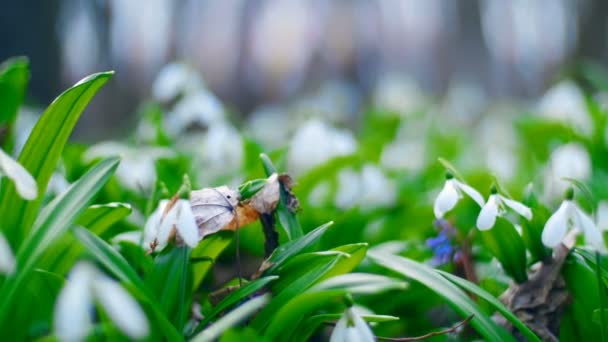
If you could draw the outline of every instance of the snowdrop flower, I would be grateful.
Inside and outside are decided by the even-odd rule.
[[[399,139],[385,146],[382,152],[380,164],[390,169],[395,170],[420,171],[425,165],[427,160],[426,156],[426,145],[422,139],[418,140],[412,139],[407,140]]]
[[[113,156],[121,156],[121,162],[115,174],[120,183],[126,187],[134,191],[139,191],[142,189],[149,189],[153,186],[156,179],[156,169],[155,164],[156,160],[164,158],[170,158],[174,156],[174,152],[167,148],[153,147],[149,147],[133,148],[126,145],[115,142],[104,142],[95,145],[88,149],[84,156],[84,160],[88,162],[98,158],[103,158]]]
[[[425,96],[419,87],[413,79],[401,76],[396,76],[392,75],[381,78],[377,85],[373,95],[375,106],[387,112],[399,114],[400,116],[405,117],[416,112],[424,107],[426,102]]]
[[[497,216],[502,216],[506,214],[508,207],[528,220],[532,220],[532,212],[530,208],[519,202],[505,197],[497,193],[496,189],[494,187],[490,196],[480,212],[476,223],[478,228],[483,231],[491,229],[495,224]]]
[[[585,242],[591,245],[598,250],[605,251],[606,249],[602,234],[593,221],[587,214],[583,212],[573,200],[573,191],[571,187],[566,193],[566,197],[558,209],[547,221],[543,230],[541,238],[544,245],[551,248],[558,246],[564,239],[568,231],[573,228],[584,234]]]
[[[590,178],[592,172],[591,159],[588,152],[585,147],[577,143],[570,143],[557,148],[552,152],[547,170],[545,172],[545,196],[550,199],[555,198],[566,191],[569,185],[567,181],[561,178],[570,178],[584,181]]]
[[[178,102],[172,112],[169,113],[165,122],[167,133],[173,136],[177,136],[187,131],[187,129],[193,126],[198,126],[204,128],[224,122],[225,120],[224,108],[220,100],[207,90],[203,89],[193,94],[187,96]]]
[[[434,204],[434,212],[437,219],[441,219],[448,211],[452,210],[463,196],[463,192],[476,202],[480,207],[484,207],[484,201],[482,195],[476,190],[470,186],[455,179],[451,173],[446,174],[446,181],[443,188],[438,195]]]
[[[348,307],[336,325],[330,338],[330,342],[351,342],[355,341],[364,342],[374,342],[375,340],[374,334],[368,325],[352,307]]]
[[[358,206],[363,210],[368,210],[383,207],[390,207],[395,203],[397,195],[396,191],[396,187],[392,180],[386,177],[380,168],[372,164],[368,164],[363,166],[360,172],[356,172],[350,168],[346,168],[341,170],[338,175],[338,188],[335,196],[334,203],[337,208],[348,209]]]
[[[168,102],[183,94],[191,93],[204,87],[203,81],[199,76],[197,71],[186,64],[177,62],[168,64],[162,68],[153,84],[152,91],[154,98],[162,102]]]
[[[336,207],[344,210],[349,209],[355,206],[359,203],[358,198],[362,192],[360,178],[357,172],[350,168],[344,168],[337,174],[338,182],[338,188],[335,195],[334,203]]]
[[[81,262],[75,265],[66,284],[59,294],[54,308],[54,327],[56,336],[62,341],[83,341],[92,327],[91,308],[95,303],[99,303],[108,316],[123,333],[134,340],[146,337],[150,331],[147,319],[139,304],[114,280],[101,273],[92,265],[87,262]]]
[[[15,267],[15,258],[8,242],[2,234],[0,234],[0,273],[6,274],[10,274],[14,271]]]
[[[606,201],[601,201],[598,203],[597,216],[597,226],[601,231],[605,231],[608,230],[608,202]]]
[[[143,243],[145,248],[150,248],[151,251],[162,250],[167,244],[172,237],[176,236],[187,245],[192,248],[196,247],[200,239],[195,218],[189,201],[185,199],[179,199],[174,202],[167,200],[162,200],[157,208],[149,218],[144,227]],[[171,207],[167,208],[168,204]]]
[[[10,156],[0,149],[0,177],[5,176],[12,180],[14,183],[17,191],[21,197],[27,200],[32,200],[37,198],[38,194],[37,183],[28,171]]]
[[[376,166],[371,164],[363,165],[360,176],[361,178],[361,193],[359,198],[360,206],[364,209],[371,209],[381,207],[391,207],[396,201],[397,197],[396,184],[383,173],[381,169]]]
[[[547,91],[538,104],[538,111],[541,116],[566,123],[571,125],[580,132],[586,135],[590,135],[592,128],[592,121],[587,109],[586,101],[582,92],[572,81],[565,81],[556,85]]]
[[[335,157],[348,155],[354,153],[357,147],[357,143],[353,135],[350,131],[333,128],[324,122],[317,119],[312,119],[302,125],[292,138],[289,148],[288,161],[290,171],[295,175],[301,174]]]
[[[247,126],[248,134],[258,141],[267,148],[273,149],[278,148],[287,143],[289,139],[290,133],[288,129],[285,128],[290,126],[289,115],[285,109],[276,105],[272,105],[270,106],[264,106],[257,109],[249,116]]]

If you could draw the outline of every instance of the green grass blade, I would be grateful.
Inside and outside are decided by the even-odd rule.
[[[440,270],[435,270],[441,275],[461,288],[471,293],[472,293],[486,301],[495,309],[499,312],[521,332],[528,341],[542,341],[536,335],[507,308],[497,299],[492,295],[477,285],[457,276]]]
[[[257,297],[240,306],[223,317],[215,323],[194,337],[191,341],[194,342],[205,342],[214,341],[221,336],[224,331],[240,323],[252,315],[263,307],[269,302],[270,296],[268,295],[262,295],[264,296]]]
[[[64,234],[114,172],[119,162],[119,158],[109,158],[97,164],[92,168],[80,179],[61,195],[57,197],[46,206],[37,219],[32,232],[17,251],[17,272],[7,279],[0,291],[1,300],[0,305],[0,322],[5,322],[11,310],[12,306],[16,301],[20,290],[23,286],[23,282],[32,270],[42,254],[50,245]]]
[[[287,260],[293,256],[298,254],[318,241],[326,231],[333,223],[331,221],[311,231],[307,234],[295,240],[293,240],[279,246],[271,255],[268,260],[269,262],[273,264],[264,274],[271,274]]]
[[[272,317],[264,336],[273,341],[283,341],[292,340],[291,336],[295,331],[296,328],[304,318],[308,317],[317,310],[342,297],[346,294],[345,290],[335,290],[330,290],[306,292],[297,296],[280,308]]]
[[[130,204],[114,202],[105,204],[93,205],[86,209],[82,215],[77,219],[76,224],[87,228],[96,235],[101,236],[114,224],[128,216],[131,212],[131,208]],[[65,235],[64,237],[46,251],[38,266],[39,267],[64,275],[71,269],[77,259],[82,253],[84,249],[82,245],[76,242],[73,236],[69,235]]]
[[[270,276],[266,277],[260,278],[245,285],[229,295],[216,306],[213,309],[209,314],[207,314],[195,332],[199,331],[216,317],[220,313],[229,307],[237,303],[247,297],[253,294],[261,289],[269,283],[280,277],[277,276]]]
[[[147,303],[153,314],[158,327],[169,341],[179,341],[183,340],[183,336],[173,327],[158,305],[158,300],[146,286],[143,281],[120,254],[104,241],[85,229],[76,227],[74,233],[77,239],[86,246],[88,250],[96,259],[99,262],[118,279],[134,288],[135,294],[138,298],[144,299]]]
[[[406,277],[411,278],[423,284],[447,301],[455,311],[466,318],[473,313],[474,317],[471,321],[471,324],[479,334],[489,341],[514,341],[514,339],[489,318],[466,294],[455,285],[435,272],[434,270],[415,261],[398,256],[379,252],[371,250],[368,254],[372,261],[383,267],[390,269]]]
[[[404,281],[382,275],[367,273],[350,273],[336,276],[323,281],[313,288],[317,290],[333,289],[338,288],[347,290],[350,294],[376,294],[391,290],[403,290],[408,287],[408,283]]]
[[[112,72],[94,74],[82,80],[55,99],[41,116],[29,137],[18,160],[32,175],[36,180],[39,192],[38,199],[31,201],[25,201],[17,193],[13,184],[4,179],[2,183],[2,193],[0,203],[0,215],[3,219],[5,232],[13,247],[17,247],[29,230],[36,217],[49,180],[66,143],[79,117],[89,102],[97,92],[108,80],[112,76]]]
[[[19,107],[22,103],[25,96],[26,91],[30,75],[29,70],[29,63],[27,58],[23,57],[12,58],[4,62],[0,66],[0,125],[10,124],[15,120]]]

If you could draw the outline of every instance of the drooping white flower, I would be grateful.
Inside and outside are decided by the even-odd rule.
[[[545,175],[545,195],[550,199],[556,198],[565,192],[570,183],[562,178],[570,178],[584,181],[590,178],[592,171],[591,159],[587,150],[583,145],[576,143],[570,143],[556,148],[551,154],[549,163]]]
[[[333,128],[324,122],[317,119],[313,119],[302,125],[297,131],[290,142],[288,160],[290,172],[297,176],[335,157],[347,155],[354,153],[357,147],[357,143],[352,133],[347,130]]]
[[[162,68],[152,86],[152,94],[158,101],[167,102],[172,100],[180,95],[191,93],[204,87],[203,81],[202,80],[195,69],[183,63],[175,62],[166,65]]]
[[[484,207],[484,201],[482,195],[476,190],[470,186],[456,179],[450,174],[448,174],[444,186],[436,198],[434,205],[434,212],[437,219],[442,218],[448,211],[452,210],[463,196],[463,192],[465,194],[475,201],[480,207]]]
[[[402,76],[389,75],[381,78],[378,82],[374,91],[373,100],[376,107],[388,113],[395,113],[403,117],[410,115],[424,108],[427,101],[421,89],[412,78]]]
[[[583,93],[572,81],[565,81],[556,85],[547,91],[538,104],[538,111],[541,116],[554,120],[560,121],[570,125],[582,134],[589,135],[592,129],[592,122],[591,117],[587,109],[586,101]]]
[[[16,189],[20,196],[27,200],[34,200],[38,195],[37,183],[28,171],[21,165],[2,150],[0,148],[0,177],[5,176],[12,180],[15,185]]]
[[[374,334],[368,325],[351,306],[346,310],[336,325],[330,338],[330,342],[351,342],[355,341],[362,342],[374,342],[375,340]]]
[[[379,167],[371,164],[365,164],[359,173],[351,168],[342,169],[338,174],[338,187],[334,199],[334,203],[337,208],[344,209],[349,209],[358,206],[363,210],[367,210],[384,207],[389,207],[395,203],[397,195],[396,186],[393,181],[386,176]]]
[[[572,195],[569,194],[554,214],[550,217],[546,223],[541,236],[543,244],[548,247],[553,248],[559,245],[564,239],[568,231],[572,229],[576,229],[584,235],[586,243],[601,251],[605,251],[606,249],[602,234],[593,221],[586,213],[582,211],[572,199]]]
[[[205,129],[211,126],[224,123],[225,119],[224,108],[222,104],[218,98],[207,90],[203,89],[185,97],[176,104],[174,109],[167,116],[165,121],[166,125],[165,130],[172,136],[177,136],[186,132],[189,127],[198,126]]]
[[[112,321],[123,333],[133,339],[139,339],[147,336],[149,332],[149,326],[146,316],[137,302],[114,280],[100,272],[92,265],[87,262],[80,262],[74,266],[64,287],[59,294],[54,309],[54,331],[60,341],[82,341],[87,335],[92,325],[91,309],[95,302],[99,303]]]
[[[178,199],[173,203],[168,200],[162,200],[157,208],[148,219],[144,227],[143,241],[144,247],[153,250],[162,250],[173,236],[177,235],[185,244],[192,248],[196,247],[200,239],[196,222],[191,206],[190,201],[183,199]],[[172,205],[168,210],[167,205]]]
[[[176,155],[170,149],[158,147],[147,147],[135,148],[116,142],[104,142],[95,145],[88,149],[84,156],[84,160],[89,162],[97,158],[103,158],[113,156],[121,156],[121,162],[115,174],[121,184],[134,191],[140,191],[143,189],[149,189],[153,186],[156,179],[156,170],[155,163],[157,159],[170,158]]]
[[[477,219],[477,227],[481,230],[489,230],[494,226],[497,217],[506,214],[508,207],[528,220],[532,220],[532,212],[530,208],[519,202],[505,197],[493,191],[488,200],[482,208]]]
[[[380,207],[389,207],[393,205],[397,198],[397,187],[395,183],[385,175],[379,167],[371,164],[367,164],[363,166],[360,174],[361,180],[361,192],[359,200],[359,204],[363,210],[368,209],[372,209]]]
[[[15,267],[15,258],[8,242],[2,234],[0,234],[0,273],[6,274],[10,274],[14,271]]]
[[[288,128],[290,124],[290,118],[287,110],[282,107],[275,105],[270,106],[264,106],[257,109],[248,117],[247,130],[249,135],[259,142],[265,147],[269,149],[275,149],[286,145],[290,136],[290,131]]]

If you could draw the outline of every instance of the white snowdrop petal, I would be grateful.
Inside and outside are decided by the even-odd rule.
[[[512,209],[520,215],[524,217],[528,220],[532,220],[532,212],[530,208],[521,203],[517,201],[506,198],[503,196],[499,195],[502,202],[507,206]]]
[[[165,208],[168,203],[168,200],[162,200],[159,204],[157,208],[150,216],[146,222],[144,227],[143,240],[143,244],[145,248],[149,247],[151,243],[157,240],[161,221],[162,214]]]
[[[601,231],[597,227],[589,216],[578,208],[574,208],[577,221],[577,226],[584,234],[585,239],[585,243],[588,244],[601,251],[605,251],[606,249],[605,243]]]
[[[177,204],[175,204],[160,220],[160,225],[159,225],[157,238],[159,243],[167,243],[171,237],[174,232],[174,228],[176,227],[178,215]]]
[[[2,234],[0,234],[0,273],[10,274],[14,271],[15,267],[15,258],[8,242]]]
[[[483,197],[479,192],[472,187],[455,179],[451,180],[454,182],[455,186],[459,188],[460,190],[464,192],[476,202],[480,207],[484,207],[484,202]]]
[[[199,241],[198,227],[195,220],[191,207],[190,202],[186,200],[178,200],[180,201],[176,204],[180,206],[177,208],[178,212],[176,227],[179,234],[185,244],[192,248],[196,247]]]
[[[94,283],[94,287],[96,298],[115,325],[124,333],[131,338],[136,339],[146,337],[149,332],[149,328],[148,321],[143,311],[137,302],[131,297],[129,293],[125,290],[115,281],[104,276],[99,276]]]
[[[79,263],[74,267],[66,284],[59,294],[54,307],[54,328],[55,334],[60,341],[82,341],[87,335],[92,325],[91,308],[92,301],[91,288],[91,282],[95,271],[92,266],[86,263]]]
[[[347,338],[348,342],[349,341],[374,342],[375,340],[374,335],[369,326],[354,310],[348,309],[350,312],[352,320],[354,324],[354,329],[348,329],[355,334],[350,334],[352,338]]]
[[[441,218],[449,211],[454,208],[461,196],[456,189],[454,185],[453,180],[447,180],[443,188],[438,195],[435,201],[434,206],[434,212],[437,219]]]
[[[333,330],[330,338],[330,342],[347,342],[346,338],[347,320],[346,313],[342,315],[342,316],[336,325]]]
[[[491,229],[494,225],[496,221],[496,217],[498,216],[498,203],[499,199],[498,199],[497,195],[491,195],[486,204],[482,208],[476,222],[477,227],[482,231]]]
[[[13,181],[20,196],[27,200],[32,200],[36,198],[38,194],[37,183],[28,171],[20,164],[2,150],[0,148],[0,175],[3,174]]]
[[[564,201],[556,212],[549,218],[544,227],[541,237],[543,244],[548,247],[553,248],[559,245],[565,237],[567,230],[570,208],[571,203],[568,201]]]

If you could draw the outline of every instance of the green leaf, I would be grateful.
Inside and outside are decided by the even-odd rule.
[[[117,278],[134,289],[133,291],[137,298],[145,300],[153,314],[158,327],[167,339],[171,341],[182,341],[183,337],[168,320],[161,309],[158,304],[158,299],[145,285],[143,281],[120,254],[104,241],[85,229],[76,227],[74,230],[74,234],[79,241],[86,246],[88,250],[96,259],[100,263],[111,273]]]
[[[209,261],[203,261],[192,264],[193,282],[193,289],[197,289],[211,268],[215,260],[231,243],[234,237],[234,232],[228,231],[221,231],[209,236],[205,237],[205,239],[201,241],[197,247],[192,250],[191,257],[193,259],[197,259],[202,258],[209,259]]]
[[[392,270],[406,277],[411,278],[421,283],[446,300],[455,311],[465,317],[474,315],[471,324],[479,334],[489,341],[514,341],[514,339],[488,317],[485,313],[481,311],[477,304],[461,290],[449,281],[438,274],[432,269],[410,259],[371,250],[368,254],[371,260],[381,266]]]
[[[154,267],[146,279],[146,283],[153,292],[166,316],[169,317],[178,330],[183,329],[184,319],[184,308],[189,306],[191,290],[188,280],[188,262],[191,252],[189,248],[184,246],[173,248],[167,252],[156,256]],[[186,299],[186,287],[188,287],[188,294]]]
[[[224,299],[216,306],[213,309],[210,313],[208,313],[195,331],[196,332],[200,331],[204,327],[216,317],[220,313],[229,307],[234,305],[245,298],[253,294],[261,289],[269,283],[279,278],[278,276],[270,276],[266,277],[260,278],[245,285],[232,293]]]
[[[304,274],[293,277],[293,273],[288,275],[293,279],[286,286],[284,282],[280,292],[274,290],[279,284],[279,281],[273,286],[273,293],[278,293],[269,304],[269,305],[260,312],[251,323],[251,326],[258,331],[261,332],[275,315],[278,310],[284,306],[296,296],[304,292],[315,284],[336,265],[341,258],[345,258],[340,254],[335,254],[317,258],[311,265]],[[283,282],[282,278],[278,279]]]
[[[279,224],[285,231],[289,240],[293,240],[302,236],[303,232],[297,219],[295,213],[290,210],[287,204],[288,198],[288,192],[281,182],[280,191],[280,200],[277,206],[276,212],[277,214]],[[269,157],[265,154],[260,154],[260,158],[267,176],[269,177],[274,173],[278,173],[275,167],[272,163]]]
[[[600,325],[602,324],[602,320],[601,316],[602,316],[600,309],[597,309],[593,311],[592,316],[592,321],[597,324]],[[608,309],[603,309],[603,314],[604,316],[608,316]]]
[[[308,341],[310,337],[318,328],[321,324],[326,323],[334,323],[340,319],[343,313],[332,313],[330,314],[321,314],[312,316],[305,320],[301,325],[299,331],[293,334],[293,336],[302,341]],[[360,317],[369,323],[378,323],[394,321],[399,320],[399,317],[386,315],[361,315]]]
[[[86,209],[85,212],[81,215],[77,221],[78,224],[87,228],[96,235],[101,236],[109,228],[114,224],[130,215],[132,211],[131,205],[127,203],[115,202],[110,203],[93,205]]]
[[[486,301],[495,309],[503,315],[513,326],[517,328],[528,341],[542,341],[537,336],[506,307],[497,299],[492,295],[477,285],[457,276],[437,269],[436,272],[463,289],[472,293]]]
[[[241,196],[241,200],[249,199],[265,186],[267,184],[267,180],[265,179],[255,179],[246,182],[240,185],[238,189]]]
[[[13,246],[17,246],[30,229],[39,208],[50,178],[65,145],[79,117],[89,102],[97,92],[110,78],[113,72],[106,72],[92,75],[82,80],[56,98],[42,115],[33,129],[17,161],[28,170],[36,180],[39,192],[38,199],[31,201],[24,200],[17,193],[13,184],[4,179],[1,186],[2,190],[0,212],[7,238]]]
[[[18,299],[19,291],[23,286],[23,282],[32,270],[42,254],[49,246],[66,232],[75,220],[85,209],[88,204],[107,181],[120,163],[118,158],[109,158],[95,165],[80,179],[73,184],[61,195],[57,197],[44,208],[36,220],[33,231],[22,244],[16,254],[17,266],[17,272],[7,279],[0,290],[0,295],[3,299],[0,304],[0,322],[7,322],[7,316]]]
[[[19,108],[23,101],[25,96],[30,75],[29,70],[29,63],[27,58],[23,57],[18,57],[7,60],[0,65],[0,125],[10,124],[14,122]]]
[[[212,325],[194,337],[191,341],[194,342],[203,342],[214,341],[221,336],[224,331],[240,323],[252,315],[263,307],[269,302],[270,296],[268,295],[263,295],[250,300],[229,313]]]
[[[352,294],[376,294],[391,290],[403,290],[408,287],[408,283],[401,280],[381,275],[366,273],[350,273],[336,276],[323,281],[314,287],[315,290],[335,289],[335,288],[348,290],[347,291]]]
[[[76,223],[87,228],[96,235],[100,236],[109,229],[112,225],[126,217],[131,213],[131,206],[128,204],[116,202],[112,203],[97,205],[93,205],[86,209],[82,215],[77,219]],[[84,250],[83,246],[75,241],[74,236],[66,235],[64,237],[48,249],[38,265],[38,267],[54,271],[60,274],[66,274]]]
[[[343,290],[325,290],[323,291],[313,291],[304,293],[297,296],[280,308],[272,317],[264,336],[273,341],[289,341],[293,340],[292,334],[295,332],[295,329],[305,317],[309,317],[315,311],[325,306],[332,301],[342,298],[347,292]],[[297,338],[300,339],[299,335]]]
[[[532,262],[544,260],[551,256],[551,251],[543,245],[541,237],[544,226],[551,214],[549,210],[543,205],[539,203],[534,192],[530,188],[524,197],[523,203],[532,209],[532,220],[522,220],[521,224],[522,228],[522,238],[532,257]]]
[[[271,274],[287,260],[292,257],[298,254],[318,241],[332,224],[334,223],[331,221],[311,231],[307,234],[295,240],[293,240],[279,246],[270,256],[267,261],[273,265],[263,274]]]
[[[503,218],[497,217],[494,227],[488,230],[480,232],[485,247],[488,248],[501,264],[507,274],[514,278],[515,282],[522,283],[527,280],[526,250],[524,243],[521,237],[510,222]]]

